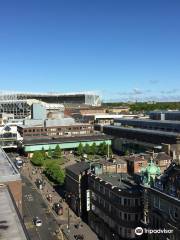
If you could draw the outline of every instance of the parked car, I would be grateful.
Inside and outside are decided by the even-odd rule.
[[[34,219],[33,217],[33,222],[35,226],[39,227],[42,226],[42,221],[43,220],[39,219],[39,217],[35,217]]]
[[[61,204],[59,203],[54,203],[52,208],[56,213],[58,215],[62,215],[63,213],[63,208]]]

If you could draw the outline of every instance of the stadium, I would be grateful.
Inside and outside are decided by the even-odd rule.
[[[31,106],[33,102],[40,101],[50,105],[53,104],[58,104],[62,106],[62,104],[66,107],[92,106],[100,106],[101,104],[100,96],[97,94],[93,92],[71,93],[39,93],[7,92],[0,92],[0,113],[9,113],[14,114],[15,118],[23,118],[29,115]]]

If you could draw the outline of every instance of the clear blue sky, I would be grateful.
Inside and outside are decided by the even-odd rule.
[[[180,1],[159,0],[47,0],[1,0],[0,6],[0,90],[30,91],[58,91],[63,92],[70,91],[96,90],[101,92],[104,99],[126,99],[135,98],[150,99],[159,97],[163,98],[180,99]]]

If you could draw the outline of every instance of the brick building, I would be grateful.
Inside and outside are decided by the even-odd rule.
[[[72,136],[76,136],[92,134],[94,132],[93,127],[92,125],[88,124],[77,124],[76,122],[76,124],[64,126],[46,126],[48,127],[42,126],[35,126],[27,125],[29,126],[24,125],[20,125],[17,129],[23,139],[33,138],[48,138],[50,137],[55,138]]]
[[[140,219],[141,220],[143,211],[142,198],[142,194],[139,185],[135,183],[134,179],[130,176],[126,174],[107,174],[95,175],[89,172],[88,179],[88,185],[90,193],[90,204],[87,200],[87,206],[91,205],[88,209],[88,216],[89,224],[99,237],[101,239],[106,240],[117,239],[115,240],[130,239],[134,239],[136,238],[134,229],[141,225]]]

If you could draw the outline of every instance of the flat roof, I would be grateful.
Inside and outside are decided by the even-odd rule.
[[[42,123],[35,125],[16,125],[20,128],[25,128],[23,129],[31,128],[29,129],[34,128],[56,128],[60,127],[58,128],[65,127],[69,127],[84,126],[92,126],[91,124],[85,123],[78,123],[72,124],[68,125],[70,124],[64,125],[52,125],[54,124],[46,126],[43,124],[45,123],[41,124]]]
[[[175,125],[176,124],[180,126],[180,121],[174,120],[160,120],[144,119],[134,119],[128,118],[126,119],[122,118],[118,118],[120,119],[115,119],[115,122],[128,122],[128,121],[133,123],[134,122],[150,123],[165,124]]]
[[[1,183],[4,182],[12,181],[21,180],[20,174],[11,160],[7,155],[1,147],[0,149],[0,181]]]
[[[23,227],[17,211],[13,203],[13,201],[7,188],[8,187],[2,186],[0,188],[0,230],[1,228],[0,235],[0,239],[5,240],[11,240],[9,239],[18,240],[26,240],[28,239],[26,234],[28,234],[24,232],[26,231]]]
[[[36,145],[45,144],[51,144],[49,143],[55,144],[71,142],[84,141],[101,141],[112,140],[113,138],[113,137],[105,135],[86,135],[82,136],[77,136],[69,137],[53,138],[37,138],[39,139],[31,138],[25,139],[23,140],[23,144],[27,146],[27,145],[31,145],[36,144]]]
[[[145,129],[139,128],[130,128],[118,126],[113,126],[109,125],[107,126],[103,126],[104,129],[114,129],[118,131],[119,130],[123,130],[132,132],[136,132],[145,133],[157,135],[167,136],[174,137],[180,137],[180,134],[179,133],[171,132],[156,130]]]
[[[100,182],[104,181],[107,187],[108,182],[111,186],[112,190],[113,189],[112,187],[117,188],[116,191],[122,190],[126,191],[130,193],[131,192],[136,193],[138,192],[139,194],[140,190],[139,185],[136,183],[133,177],[126,173],[104,173],[97,176],[95,175],[93,176],[96,178],[98,177]]]

